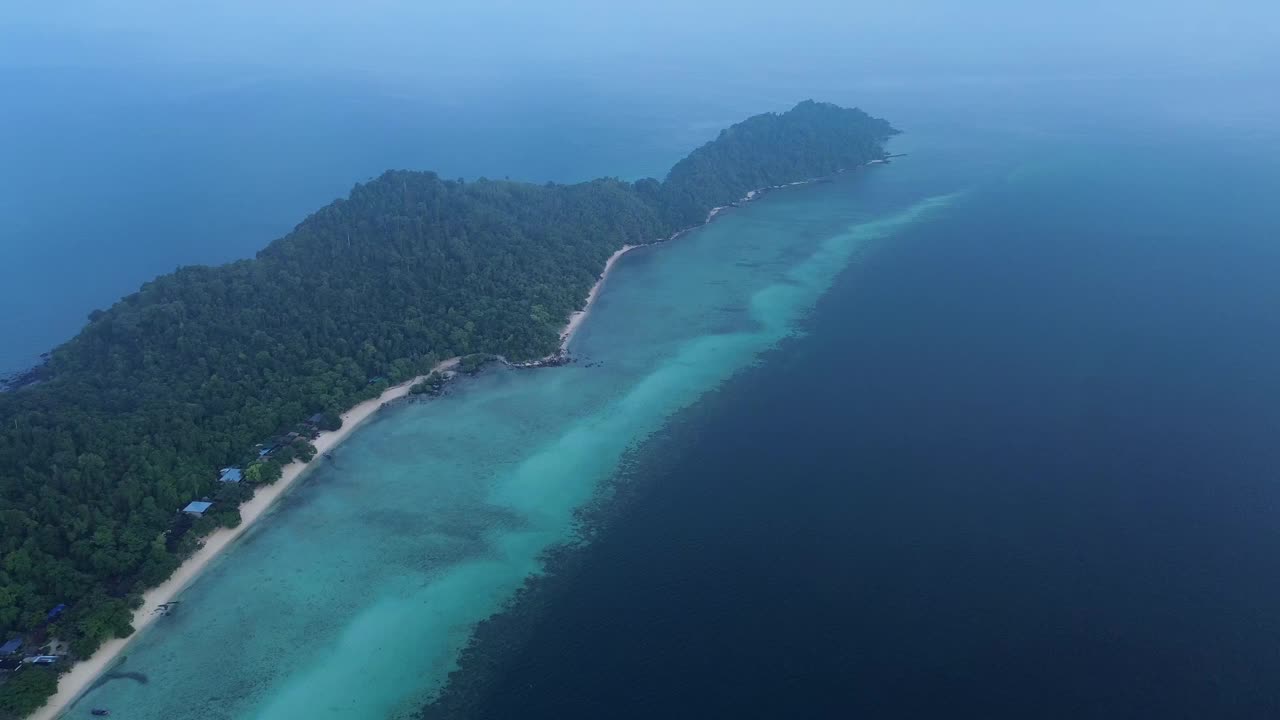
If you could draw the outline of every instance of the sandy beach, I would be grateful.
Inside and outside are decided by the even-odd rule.
[[[623,255],[642,245],[625,245],[609,257],[600,276],[589,292],[582,310],[573,312],[561,334],[561,352],[567,352],[567,348],[572,338],[588,315],[603,285],[618,259]]]
[[[342,427],[336,431],[322,432],[313,442],[318,454],[311,464],[292,463],[284,468],[281,479],[271,485],[258,487],[252,499],[240,506],[242,521],[236,528],[221,528],[208,536],[200,549],[185,561],[168,580],[144,594],[142,606],[133,614],[134,636],[110,640],[90,657],[79,662],[59,680],[58,692],[39,710],[30,716],[30,720],[53,720],[81,695],[98,676],[109,668],[132,638],[152,624],[162,614],[155,611],[159,606],[171,601],[203,571],[207,566],[260,518],[313,464],[323,462],[322,456],[340,444],[387,402],[406,396],[411,386],[426,376],[421,376],[389,388],[378,397],[362,402],[342,414]],[[441,371],[454,367],[461,359],[456,357],[440,362],[434,369]]]

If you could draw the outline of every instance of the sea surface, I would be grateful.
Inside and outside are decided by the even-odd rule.
[[[494,369],[454,384],[444,398],[393,405],[332,454],[182,595],[179,608],[132,642],[122,663],[72,709],[73,717],[100,706],[135,719],[310,718],[1001,717],[1268,717],[1280,714],[1280,482],[1280,282],[1278,145],[1233,145],[1183,126],[1135,126],[1028,117],[911,128],[891,148],[908,156],[820,183],[778,191],[675,241],[624,255],[572,347],[576,365],[529,371]]]
[[[183,265],[220,263],[251,256],[319,208],[387,169],[434,170],[448,177],[574,182],[607,175],[628,178],[660,176],[689,150],[712,138],[721,125],[741,119],[733,106],[699,114],[673,103],[614,96],[605,98],[549,86],[470,89],[406,87],[359,78],[153,67],[135,70],[68,68],[0,68],[0,82],[14,99],[0,114],[0,378],[27,367],[80,330],[92,309],[106,308],[150,279]]]

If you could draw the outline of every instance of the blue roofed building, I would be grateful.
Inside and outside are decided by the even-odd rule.
[[[214,503],[202,501],[194,501],[185,506],[182,512],[197,516],[202,516]]]
[[[219,479],[220,482],[224,482],[238,483],[242,481],[243,477],[242,470],[236,467],[230,467],[221,469]]]
[[[23,644],[22,638],[14,638],[0,645],[0,657],[10,655],[20,650]]]

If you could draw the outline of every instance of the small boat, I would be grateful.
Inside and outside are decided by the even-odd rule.
[[[91,710],[91,715],[96,716],[108,716],[111,714],[109,710],[100,708],[96,708]]]

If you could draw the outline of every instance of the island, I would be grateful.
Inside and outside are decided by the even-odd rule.
[[[25,716],[54,694],[59,674],[112,640],[133,633],[144,592],[168,582],[185,561],[197,568],[217,551],[210,536],[255,519],[307,462],[323,462],[327,450],[387,398],[438,393],[442,375],[491,357],[524,368],[562,359],[570,336],[614,261],[629,248],[669,240],[708,221],[726,206],[754,199],[769,189],[823,177],[886,159],[885,141],[897,132],[890,124],[856,109],[805,100],[787,112],[757,115],[730,127],[676,164],[663,181],[603,179],[575,184],[448,180],[430,172],[389,171],[318,211],[252,258],[216,267],[188,266],[149,282],[108,309],[92,312],[86,326],[11,392],[0,393],[0,645],[16,671],[0,675],[0,718]]]

